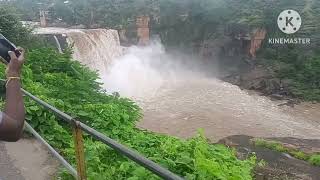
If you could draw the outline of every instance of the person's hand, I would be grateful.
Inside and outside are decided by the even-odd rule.
[[[25,50],[23,48],[19,47],[16,50],[20,52],[21,54],[18,58],[15,53],[15,52],[10,51],[8,52],[10,56],[11,59],[7,66],[6,75],[8,77],[20,77],[21,71],[24,61],[24,56]]]

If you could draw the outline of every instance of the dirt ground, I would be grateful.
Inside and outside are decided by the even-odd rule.
[[[156,132],[168,134],[184,138],[192,137],[200,127],[204,130],[208,138],[213,141],[217,141],[222,138],[234,135],[245,135],[257,137],[290,137],[310,139],[320,139],[320,104],[310,104],[304,103],[293,108],[286,106],[277,106],[283,102],[271,101],[269,98],[253,94],[240,89],[236,86],[214,79],[190,79],[187,81],[180,81],[173,83],[168,83],[161,87],[154,95],[143,100],[139,99],[139,103],[143,108],[144,114],[144,118],[138,125],[138,127]]]
[[[51,179],[56,172],[59,166],[59,164],[50,154],[47,150],[41,143],[34,139],[30,138],[24,138],[14,143],[0,142],[0,179],[3,180],[47,180]]]

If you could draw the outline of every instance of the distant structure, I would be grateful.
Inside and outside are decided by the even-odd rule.
[[[260,48],[264,39],[266,38],[267,33],[266,29],[262,28],[259,28],[254,30],[251,36],[251,40],[249,52],[251,56],[251,57],[256,58],[256,53]]]
[[[256,54],[257,52],[261,47],[263,40],[265,40],[267,33],[266,29],[262,28],[257,28],[253,30],[247,30],[249,31],[245,33],[241,32],[233,37],[235,37],[235,39],[242,41],[242,46],[245,46],[246,51],[249,56],[253,58],[256,58]]]
[[[149,16],[138,16],[136,20],[137,31],[138,43],[140,45],[147,45],[149,43],[150,37],[149,23],[150,19]]]
[[[39,11],[40,25],[40,27],[46,27],[50,24],[50,20],[51,22],[52,20],[50,16],[50,8],[51,8],[56,4],[52,3],[46,2],[48,3],[39,2],[38,4],[37,2],[37,6]]]
[[[47,21],[48,11],[42,10],[41,9],[39,15],[40,13],[40,27],[47,27]]]

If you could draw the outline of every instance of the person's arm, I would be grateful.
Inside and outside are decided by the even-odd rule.
[[[2,121],[0,125],[0,140],[9,141],[13,142],[19,140],[21,136],[23,129],[25,117],[25,111],[22,92],[21,91],[21,84],[20,80],[21,70],[24,60],[24,50],[20,48],[21,55],[17,58],[14,52],[9,52],[11,59],[10,63],[8,64],[6,74],[7,78],[6,91],[6,100],[4,112],[2,114]]]

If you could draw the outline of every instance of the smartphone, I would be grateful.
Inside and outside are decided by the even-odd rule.
[[[18,58],[21,54],[17,49],[16,51],[16,46],[7,39],[0,33],[0,56],[8,63],[9,63],[11,58],[10,57],[8,53],[10,51],[16,52],[15,53]]]

